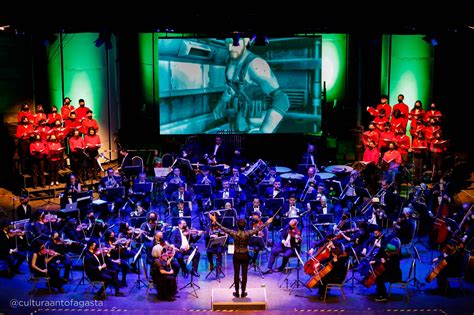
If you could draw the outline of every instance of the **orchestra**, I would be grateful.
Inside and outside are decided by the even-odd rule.
[[[175,300],[180,269],[186,278],[189,273],[199,278],[200,236],[205,233],[205,248],[210,269],[222,268],[226,245],[207,246],[210,239],[225,236],[228,230],[220,211],[231,209],[249,219],[249,231],[256,231],[249,239],[248,265],[255,266],[261,251],[270,250],[265,275],[283,271],[290,259],[303,251],[307,255],[304,269],[309,277],[307,287],[318,287],[318,295],[322,300],[328,283],[343,282],[352,250],[360,260],[359,271],[364,287],[376,286],[376,301],[387,300],[386,282],[401,281],[400,246],[410,244],[420,233],[418,228],[432,231],[432,250],[440,250],[440,256],[432,261],[434,265],[425,282],[436,280],[441,293],[446,291],[449,285],[448,278],[462,275],[466,250],[474,230],[469,207],[456,217],[452,198],[444,190],[447,183],[435,181],[446,174],[445,158],[450,149],[442,128],[442,115],[434,102],[425,113],[419,100],[410,112],[401,93],[393,109],[384,95],[376,108],[369,107],[368,112],[374,119],[360,137],[364,146],[363,163],[372,165],[376,172],[376,194],[365,196],[370,179],[364,170],[354,169],[332,172],[330,179],[323,178],[324,165],[316,165],[318,157],[311,143],[301,159],[307,173],[299,179],[282,183],[283,174],[275,167],[266,167],[256,182],[246,171],[248,161],[237,157],[232,165],[226,165],[226,170],[214,170],[212,166],[227,160],[225,139],[218,135],[206,158],[208,165],[197,163],[196,176],[189,177],[182,167],[173,164],[163,179],[164,201],[170,205],[169,213],[162,216],[156,198],[155,186],[157,181],[149,180],[144,169],[124,191],[125,200],[131,200],[124,216],[108,222],[106,214],[95,215],[93,206],[79,216],[62,220],[56,214],[32,210],[27,196],[22,196],[15,212],[18,220],[32,219],[28,232],[15,228],[8,223],[2,224],[0,259],[7,261],[11,276],[19,272],[26,255],[18,242],[31,241],[28,251],[33,253],[30,265],[35,276],[50,277],[51,285],[62,292],[72,272],[70,254],[84,251],[84,265],[88,279],[106,282],[115,287],[117,296],[122,295],[118,288],[127,286],[127,275],[139,269],[136,262],[132,264],[140,246],[144,246],[143,254],[160,300]],[[52,186],[59,186],[61,167],[67,154],[72,172],[66,181],[60,207],[76,202],[85,185],[84,179],[96,179],[101,175],[97,161],[102,145],[97,133],[99,126],[82,99],[76,111],[66,97],[60,115],[54,106],[47,116],[41,106],[37,106],[34,116],[25,103],[18,114],[19,124],[16,131],[20,168],[26,171],[31,161],[33,188],[44,186],[48,175]],[[132,165],[132,153],[122,149],[123,161],[119,168],[110,166],[97,184],[103,199],[113,203],[121,202],[116,196],[109,198],[106,192],[123,186],[123,167]],[[306,209],[311,213],[307,220],[313,225],[319,215],[334,215],[335,219],[323,232],[310,231],[302,217]],[[412,193],[405,198],[398,194],[400,174],[404,166],[413,172]],[[275,217],[275,225],[269,228],[261,218],[275,215],[274,199],[282,199],[281,215]],[[220,222],[206,226],[204,210],[217,213]],[[224,209],[218,209],[216,199],[234,199],[234,204],[227,200]],[[432,184],[422,183],[430,169]],[[341,191],[334,192],[334,180],[340,181]],[[146,222],[134,223],[133,217],[146,217]],[[282,263],[273,270],[278,255],[283,256]],[[94,298],[103,299],[105,294],[101,288]],[[187,258],[191,256],[192,269],[188,271]],[[202,230],[193,227],[198,217]],[[64,274],[60,277],[59,266],[64,267]],[[411,120],[409,134],[407,130],[407,120]],[[191,219],[192,229],[185,219]],[[243,259],[239,266],[246,266]],[[234,228],[239,220],[233,220]]]

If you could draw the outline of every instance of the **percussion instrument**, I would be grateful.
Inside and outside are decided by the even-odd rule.
[[[320,176],[318,177],[322,180],[332,179],[331,178],[335,177],[335,174],[331,173],[323,172],[321,172],[316,174],[318,176]]]
[[[275,171],[278,173],[286,173],[291,172],[291,169],[287,167],[281,166],[275,166]]]
[[[267,164],[262,160],[260,158],[257,162],[252,165],[249,169],[244,171],[242,174],[250,181],[256,185],[262,181],[268,174],[269,172]]]
[[[297,173],[283,173],[285,174],[281,174],[280,177],[284,179],[293,179],[302,180],[304,177],[304,175]]]
[[[334,174],[343,173],[348,173],[352,171],[353,169],[352,167],[344,165],[331,165],[323,169],[327,172],[329,172]],[[319,173],[318,174],[319,176]]]

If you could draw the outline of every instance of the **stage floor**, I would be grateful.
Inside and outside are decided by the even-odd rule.
[[[187,312],[192,311],[206,312],[212,310],[211,299],[213,289],[227,289],[233,284],[231,255],[227,256],[224,270],[226,277],[219,282],[211,277],[205,280],[207,264],[206,256],[201,255],[200,270],[201,277],[195,281],[201,287],[197,291],[198,298],[192,295],[192,290],[187,288],[179,292],[176,301],[170,302],[159,301],[156,296],[156,291],[152,288],[147,298],[145,286],[140,289],[132,287],[137,279],[137,274],[129,274],[128,279],[128,287],[121,290],[126,293],[126,297],[116,297],[110,294],[105,301],[92,301],[92,294],[86,294],[87,285],[80,285],[75,293],[74,290],[82,276],[80,270],[74,271],[74,281],[64,286],[65,293],[48,295],[44,284],[39,284],[41,288],[34,297],[28,294],[33,285],[28,280],[26,264],[22,266],[23,275],[17,275],[12,279],[0,278],[0,313],[9,314],[25,314],[36,310],[38,314],[64,314],[73,309],[87,309],[103,310],[105,315],[109,310],[126,311],[131,314],[157,314],[167,311]],[[383,312],[395,312],[402,313],[410,311],[425,314],[472,314],[474,310],[472,299],[474,292],[474,284],[466,282],[464,292],[460,291],[458,283],[453,284],[453,288],[446,297],[436,292],[436,281],[422,286],[419,291],[414,285],[409,287],[410,299],[408,303],[402,289],[393,289],[389,302],[374,302],[375,287],[368,289],[357,283],[352,289],[350,281],[345,288],[346,300],[342,299],[339,289],[331,289],[326,303],[318,299],[316,290],[309,291],[306,287],[297,288],[291,294],[284,280],[286,274],[276,273],[266,276],[263,280],[255,271],[249,270],[248,288],[266,288],[267,311],[281,311],[285,313],[318,311],[336,313],[344,313],[375,314]],[[419,264],[417,268],[417,276],[423,283],[430,264]],[[402,260],[402,272],[406,274],[412,259],[408,257]],[[179,275],[178,280],[178,288],[182,287],[190,281]],[[431,253],[420,248],[422,260],[429,260]],[[289,277],[289,286],[297,279],[294,271]],[[301,272],[301,280],[304,284],[308,280],[308,276]],[[37,303],[33,308],[21,305],[31,305]]]

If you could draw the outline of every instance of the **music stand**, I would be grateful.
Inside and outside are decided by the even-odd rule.
[[[299,274],[300,266],[303,265],[304,265],[304,263],[297,249],[295,248],[294,250],[297,257],[297,266],[296,270],[297,274],[296,273],[296,278],[290,286],[291,290],[290,289],[289,295],[291,295],[291,294],[295,289],[300,287],[300,283],[304,288],[305,286],[305,285],[300,279]],[[310,289],[306,287],[310,292],[312,291]]]
[[[132,176],[137,177],[142,171],[142,166],[138,165],[136,166],[124,166],[121,170],[121,171],[129,180]]]
[[[227,239],[227,236],[220,236],[222,237],[210,238],[209,241],[207,248],[210,248],[214,246],[224,246],[225,243]],[[222,270],[222,266],[216,263],[206,276],[206,280],[215,270],[216,278],[220,284],[220,274],[222,274],[225,278],[225,274]]]
[[[207,198],[211,197],[212,193],[212,186],[208,184],[194,184],[193,187],[194,194],[198,194],[205,198]]]
[[[259,247],[263,248],[264,252],[266,249],[265,242],[263,237],[262,236],[252,235],[250,239],[250,243],[253,244],[257,243]],[[261,269],[260,265],[257,263],[256,263],[252,265],[249,264],[249,269],[253,267],[254,269],[254,271],[258,272],[261,278],[263,279],[264,277],[263,271]],[[253,245],[249,245],[252,246],[254,250],[254,255],[255,253],[255,246]]]
[[[416,276],[416,272],[417,260],[421,263],[421,258],[417,249],[414,245],[413,247],[414,257],[411,264],[410,268],[413,272],[413,277],[407,280],[407,282],[409,285],[412,280],[413,282],[413,286],[415,286],[419,291],[420,289],[420,287],[425,285],[425,284],[418,280]]]
[[[141,257],[141,254],[144,247],[144,244],[142,244],[137,252],[134,257],[132,264],[133,266],[138,260],[138,275],[137,280],[136,280],[134,285],[131,289],[131,290],[136,287],[138,287],[139,291],[142,287],[142,283],[143,285],[143,287],[148,287],[148,284],[143,280],[142,280],[140,275],[141,273],[141,266],[143,265],[143,261]],[[146,267],[144,266],[143,266],[144,268]]]
[[[193,291],[194,292],[190,294],[194,295],[197,299],[198,297],[197,293],[195,288],[200,289],[200,286],[194,283],[194,279],[193,272],[191,272],[190,282],[178,290],[182,290],[186,288],[187,287],[191,287]],[[189,257],[188,258],[186,265],[189,265],[194,257],[197,250],[197,247],[195,247],[193,251]]]
[[[119,198],[123,198],[125,195],[125,187],[121,186],[122,187],[112,188],[107,188],[106,191],[106,197],[108,201],[114,201]]]
[[[355,265],[354,261],[358,263],[357,264],[358,266],[360,262],[358,257],[353,247],[349,247],[349,251],[350,250],[352,255],[348,255],[351,257],[353,257],[351,262],[350,260],[349,262],[352,267],[352,273],[351,277],[345,280],[344,283],[346,283],[350,281],[351,283],[350,287],[352,288],[352,291],[354,291],[355,283],[353,282],[358,281],[356,282],[361,283],[361,280],[356,278],[355,275]]]
[[[153,183],[151,182],[146,182],[144,183],[134,183],[132,188],[135,195],[136,194],[140,194],[145,195],[152,192],[153,188]]]
[[[217,198],[215,199],[214,200],[214,207],[217,209],[224,209],[227,202],[230,202],[233,208],[234,206],[234,198]]]

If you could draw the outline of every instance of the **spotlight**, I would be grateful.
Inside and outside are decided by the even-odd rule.
[[[433,36],[432,36],[427,35],[423,37],[423,40],[432,45],[433,47],[438,45],[438,43],[437,39]]]
[[[240,33],[238,32],[234,32],[232,36],[233,46],[239,46],[240,44]]]
[[[108,50],[112,49],[112,45],[111,38],[112,34],[109,30],[105,29],[103,30],[101,30],[97,39],[95,42],[95,46],[97,47],[101,47],[104,43],[105,44],[105,48]]]

